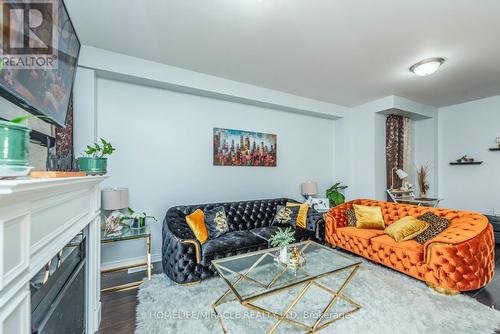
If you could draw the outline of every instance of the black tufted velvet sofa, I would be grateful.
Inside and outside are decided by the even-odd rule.
[[[267,240],[278,228],[277,226],[270,226],[278,205],[284,205],[288,202],[297,202],[286,198],[261,200],[238,202],[219,203],[185,206],[178,206],[170,208],[167,212],[163,225],[162,263],[165,274],[176,283],[185,284],[196,282],[214,276],[216,272],[211,263],[212,260],[263,249],[269,248]],[[229,228],[229,232],[216,239],[208,240],[202,245],[198,242],[185,220],[186,216],[199,208],[205,211],[222,205],[226,212]],[[324,226],[323,215],[309,208],[307,220],[307,229],[296,228],[295,233],[296,241],[313,240],[324,244]]]

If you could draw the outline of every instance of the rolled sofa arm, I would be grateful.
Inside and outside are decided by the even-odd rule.
[[[326,214],[325,229],[325,233],[326,239],[329,243],[333,243],[333,235],[336,229],[347,226],[347,217],[345,213],[346,210],[353,207],[354,204],[361,204],[364,200],[358,199],[360,200],[354,200],[337,206],[333,208]]]
[[[426,280],[438,286],[457,291],[472,290],[478,289],[490,282],[494,275],[495,259],[495,245],[492,226],[488,223],[487,218],[477,213],[450,211],[447,218],[451,220],[450,227],[435,238],[427,242],[424,246],[425,265],[430,269],[429,273],[433,273],[432,277],[426,276]]]
[[[175,207],[168,210],[163,223],[162,236],[163,234],[162,253],[162,260],[163,270],[166,275],[175,282],[179,284],[186,284],[200,281],[200,276],[197,267],[201,260],[201,246],[190,229],[185,220],[186,215],[179,207]]]

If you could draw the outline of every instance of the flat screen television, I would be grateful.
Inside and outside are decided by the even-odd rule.
[[[45,116],[44,120],[63,127],[65,126],[78,60],[81,45],[65,6],[63,0],[53,0],[46,2],[52,5],[34,5],[27,1],[20,4],[16,2],[3,2],[2,51],[0,69],[0,95],[32,113]],[[32,56],[45,55],[37,60],[39,66],[31,66],[27,56]],[[41,60],[50,61],[48,53],[52,54],[55,67],[44,64]],[[16,67],[19,63],[11,62],[19,59],[25,59],[27,66]],[[26,22],[28,16],[30,21]]]

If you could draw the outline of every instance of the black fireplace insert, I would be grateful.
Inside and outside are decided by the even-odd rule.
[[[78,235],[47,263],[45,267],[36,274],[31,281],[31,323],[32,333],[43,334],[80,334],[85,333],[85,273],[86,257],[85,250],[86,238],[82,232]]]

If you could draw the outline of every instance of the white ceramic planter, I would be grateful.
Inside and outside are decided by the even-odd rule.
[[[288,247],[286,246],[282,247],[280,247],[280,262],[284,264],[287,264],[288,262]]]

